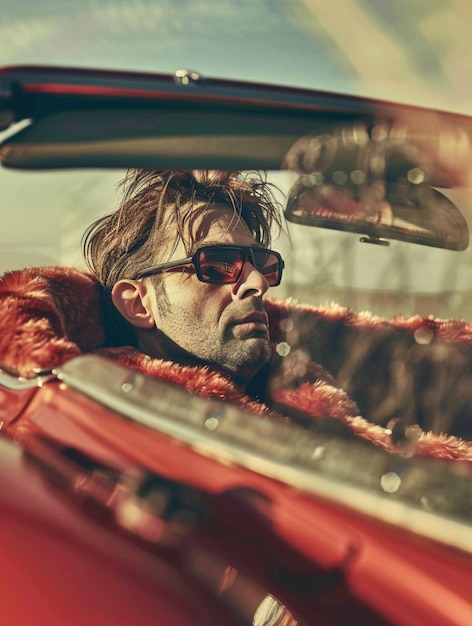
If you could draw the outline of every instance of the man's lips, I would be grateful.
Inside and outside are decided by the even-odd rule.
[[[242,330],[246,330],[247,332],[256,331],[262,331],[266,333],[268,332],[268,315],[264,312],[259,312],[255,311],[238,320],[233,320],[233,326],[237,326]]]

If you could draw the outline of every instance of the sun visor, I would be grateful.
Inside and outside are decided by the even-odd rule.
[[[76,110],[53,113],[38,120],[9,138],[0,147],[0,159],[4,167],[31,169],[82,167],[204,168],[217,169],[278,169],[287,152],[300,136],[316,127],[313,118],[251,112],[222,112],[207,109],[187,111],[128,109],[99,109],[82,111]]]

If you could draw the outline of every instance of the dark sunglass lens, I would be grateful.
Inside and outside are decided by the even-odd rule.
[[[267,280],[270,286],[276,286],[280,281],[280,274],[281,268],[279,259],[273,252],[265,250],[253,250],[254,259],[256,268]]]
[[[227,284],[236,282],[241,271],[244,261],[241,251],[237,249],[216,247],[204,248],[199,251],[197,259],[201,278],[204,282],[222,284]]]

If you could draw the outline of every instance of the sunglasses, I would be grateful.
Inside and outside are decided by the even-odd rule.
[[[193,256],[183,259],[164,263],[147,267],[141,270],[134,277],[138,279],[180,266],[189,264],[193,264],[198,278],[201,282],[215,284],[231,284],[236,283],[241,275],[245,262],[249,261],[253,267],[265,277],[271,287],[279,285],[281,281],[284,266],[284,262],[280,254],[268,249],[257,247],[248,247],[225,245],[215,245],[198,248]]]

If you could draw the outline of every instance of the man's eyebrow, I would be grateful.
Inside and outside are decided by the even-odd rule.
[[[206,247],[219,246],[232,245],[234,244],[225,244],[223,243],[219,240],[204,240],[206,241],[195,242],[197,243],[193,244],[190,250],[190,255],[193,255],[199,248]]]
[[[243,248],[257,248],[266,249],[257,242],[250,246],[241,246],[237,244],[233,243],[224,243],[219,240],[207,240],[194,243],[190,249],[189,255],[193,255],[200,247],[210,247],[215,246]]]
[[[209,241],[200,241],[193,244],[190,249],[189,254],[191,257],[199,248],[209,246],[215,246],[222,245],[221,243],[216,240],[211,240]]]

